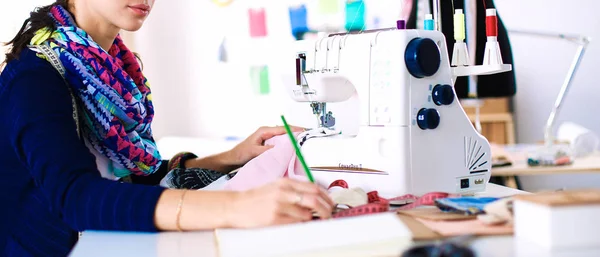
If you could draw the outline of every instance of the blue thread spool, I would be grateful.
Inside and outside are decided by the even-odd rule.
[[[424,30],[434,30],[434,22],[432,14],[427,14],[424,21]]]

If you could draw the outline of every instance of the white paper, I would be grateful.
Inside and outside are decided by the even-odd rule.
[[[380,244],[372,249],[359,249],[359,251],[375,252],[382,251],[381,242],[392,242],[390,245],[395,254],[399,254],[410,242],[412,238],[412,233],[397,216],[395,213],[383,213],[346,218],[342,218],[271,227],[260,229],[220,229],[215,231],[220,257],[241,257],[258,256],[262,257],[302,255],[303,253],[320,252],[325,250],[342,251],[346,248]]]

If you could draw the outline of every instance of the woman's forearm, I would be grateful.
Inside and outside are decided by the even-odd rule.
[[[157,204],[155,212],[155,224],[158,230],[167,231],[179,230],[177,223],[178,207],[181,202],[182,204],[179,212],[180,216],[179,225],[182,230],[209,230],[217,228],[229,227],[231,226],[227,207],[233,202],[236,192],[212,191],[202,191],[186,190],[182,202],[181,200],[184,190],[169,190],[164,191]]]
[[[185,168],[199,168],[208,169],[216,171],[227,174],[236,169],[240,167],[234,163],[234,158],[230,152],[224,152],[219,154],[213,155],[207,157],[190,159],[185,162]]]

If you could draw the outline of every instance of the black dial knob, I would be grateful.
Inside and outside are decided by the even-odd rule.
[[[437,110],[435,109],[429,109],[423,108],[418,112],[417,117],[417,124],[420,128],[424,130],[429,129],[433,129],[437,128],[440,122],[440,116]]]
[[[422,78],[434,75],[439,69],[441,62],[441,56],[440,51],[436,43],[432,40],[428,38],[415,38],[408,43],[405,52],[405,61],[407,69],[411,75],[417,78]]]
[[[438,84],[433,88],[432,93],[432,99],[436,105],[440,106],[441,105],[449,105],[453,102],[454,98],[454,92],[452,86],[448,85],[442,85]]]

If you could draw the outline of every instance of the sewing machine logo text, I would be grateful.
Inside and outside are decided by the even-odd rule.
[[[302,88],[304,89],[297,89],[293,90],[293,93],[295,97],[300,97],[306,95],[316,95],[316,91],[312,89],[306,89]]]
[[[363,167],[363,163],[357,164],[348,164],[340,163],[336,166],[324,166],[310,167],[311,170],[315,171],[332,172],[355,173],[373,174],[384,175],[390,175],[386,172],[381,170],[373,169],[367,167]]]
[[[362,170],[362,164],[345,164],[339,163],[338,167],[342,169],[351,170]]]

